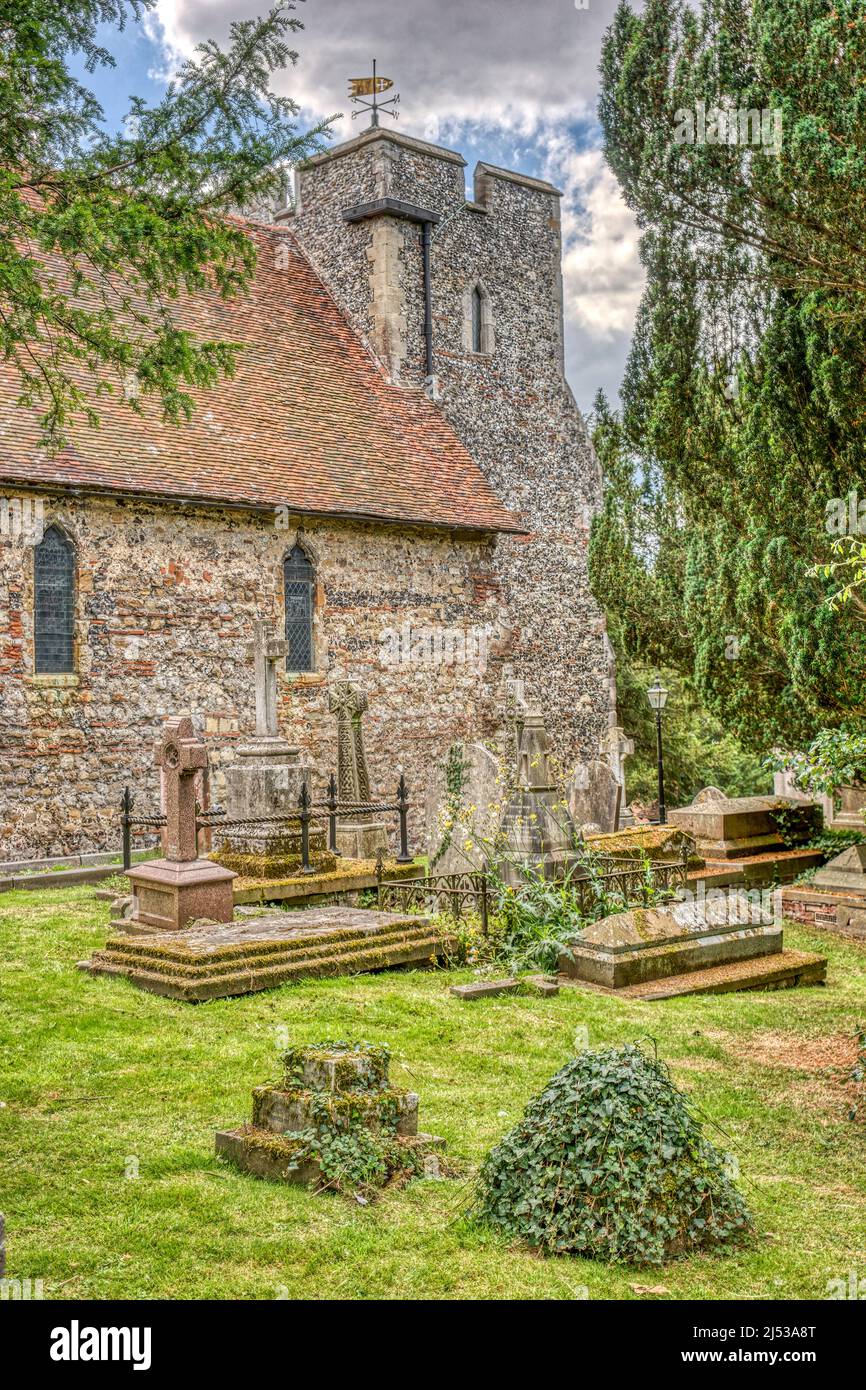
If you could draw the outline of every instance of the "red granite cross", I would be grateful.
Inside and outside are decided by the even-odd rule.
[[[166,818],[165,858],[175,863],[197,859],[197,843],[195,801],[195,774],[207,766],[207,746],[196,737],[191,718],[182,715],[166,722],[162,739],[155,746],[155,763],[163,770]]]

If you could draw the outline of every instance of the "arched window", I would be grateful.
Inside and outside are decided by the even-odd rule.
[[[286,666],[287,671],[301,672],[313,670],[313,605],[314,569],[307,555],[300,545],[296,544],[284,561],[285,630],[288,647]]]
[[[40,543],[35,548],[34,632],[36,673],[71,673],[74,669],[74,647],[75,551],[73,544],[60,527],[53,525],[47,528]]]
[[[483,341],[482,314],[483,303],[481,290],[477,286],[472,290],[471,299],[471,351],[481,353],[483,349],[482,345]]]

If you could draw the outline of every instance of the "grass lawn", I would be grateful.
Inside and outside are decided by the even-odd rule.
[[[844,1066],[854,1061],[853,1027],[866,1017],[866,949],[825,934],[788,928],[786,944],[825,952],[830,959],[828,987],[638,1003],[564,991],[554,999],[508,997],[467,1004],[448,995],[447,984],[472,977],[467,971],[392,973],[300,985],[195,1007],[154,997],[119,981],[88,978],[74,966],[105,940],[108,908],[84,886],[0,894],[0,1209],[6,1213],[9,1277],[43,1279],[45,1298],[312,1299],[555,1299],[636,1297],[631,1284],[663,1284],[672,1298],[826,1298],[827,1280],[866,1273],[866,1123],[846,1118],[852,1087],[843,1084]],[[573,1053],[576,1029],[586,1026],[591,1047],[652,1036],[676,1077],[728,1136],[709,1135],[739,1158],[742,1185],[756,1215],[760,1236],[752,1248],[725,1258],[697,1257],[657,1269],[614,1267],[516,1250],[464,1218],[472,1175],[487,1148],[518,1118],[527,1101]],[[417,1181],[365,1208],[347,1199],[268,1184],[237,1173],[213,1157],[213,1131],[249,1119],[251,1087],[276,1076],[283,1046],[339,1038],[387,1042],[393,1052],[392,1079],[421,1093],[421,1127],[447,1137],[449,1152],[467,1162],[465,1181]]]

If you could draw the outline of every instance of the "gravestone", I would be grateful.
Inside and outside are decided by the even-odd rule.
[[[193,920],[204,918],[216,923],[231,923],[233,915],[232,883],[236,876],[234,872],[209,860],[198,857],[195,800],[195,775],[207,766],[207,750],[205,744],[197,738],[190,717],[183,716],[167,720],[162,738],[155,746],[155,763],[163,771],[166,817],[164,858],[135,866],[127,872],[134,901],[130,924],[135,929],[180,930]]]
[[[384,1184],[394,1171],[423,1169],[425,1156],[444,1147],[444,1140],[418,1131],[418,1094],[389,1085],[387,1049],[365,1045],[324,1045],[296,1049],[284,1057],[285,1072],[280,1085],[260,1085],[253,1090],[252,1124],[216,1133],[215,1152],[255,1177],[319,1188],[336,1185],[323,1154],[331,1140],[350,1142],[353,1134],[364,1130],[367,1145],[380,1149],[382,1165],[378,1181]]]
[[[299,749],[281,737],[278,730],[276,666],[287,655],[287,642],[273,636],[264,620],[255,620],[253,641],[247,652],[254,665],[256,722],[254,738],[237,748],[236,760],[225,772],[227,821],[236,824],[214,830],[220,844],[212,858],[221,864],[248,878],[282,879],[296,873],[301,866],[301,834],[297,811],[302,786],[310,777],[301,761]],[[335,869],[335,857],[327,851],[325,830],[320,822],[310,823],[310,865],[321,873]],[[247,819],[253,820],[274,817],[276,823],[269,825],[242,824]]]
[[[598,758],[577,765],[566,790],[566,800],[570,817],[576,828],[584,833],[609,833],[616,829],[618,799],[621,794],[621,789],[614,772],[607,763]]]
[[[840,888],[846,893],[855,893],[864,897],[864,905],[866,905],[866,844],[857,844],[845,850],[827,862],[815,875],[812,881],[817,888]]]
[[[338,748],[337,781],[339,803],[369,803],[371,799],[369,773],[364,746],[361,719],[368,706],[366,693],[346,680],[332,683],[329,694],[329,710],[337,719]],[[387,854],[388,842],[385,826],[369,812],[359,812],[348,820],[339,819],[337,823],[337,843],[340,854],[347,858],[374,859],[379,851]]]
[[[812,926],[839,931],[860,940],[866,939],[866,844],[857,844],[843,851],[830,860],[816,872],[811,882],[798,882],[783,891],[784,912],[793,919]]]
[[[503,812],[503,770],[494,754],[481,744],[454,743],[451,747],[432,784],[425,805],[425,847],[430,859],[430,872],[437,875],[467,872],[481,867],[490,854],[493,845],[485,845],[484,841],[495,841]]]
[[[702,789],[693,799],[692,805],[700,806],[727,800],[727,795],[720,789],[713,786],[709,786]]]
[[[549,743],[541,713],[528,708],[524,715],[521,733],[516,787],[508,796],[502,820],[502,833],[506,857],[502,867],[502,876],[506,883],[516,885],[522,879],[517,864],[523,863],[551,878],[561,875],[575,859],[576,851],[574,827],[566,804],[550,770]]]

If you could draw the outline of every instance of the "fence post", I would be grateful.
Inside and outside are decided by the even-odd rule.
[[[337,846],[337,818],[336,814],[338,789],[335,775],[332,770],[329,780],[327,801],[329,812],[329,833],[328,846],[330,851],[335,854],[339,854]]]
[[[131,816],[133,801],[129,786],[125,786],[122,797],[122,813],[121,817],[122,835],[123,869],[127,872],[131,866]]]
[[[375,872],[377,888],[377,907],[380,911],[382,907],[382,890],[384,869],[383,854],[380,847],[377,852],[375,864]]]
[[[482,932],[485,938],[489,935],[487,871],[485,866],[481,871],[480,877],[481,895],[481,912]]]
[[[397,791],[399,823],[400,852],[396,859],[396,863],[412,863],[412,857],[408,851],[408,830],[407,825],[408,795],[404,775],[401,773]]]
[[[307,873],[312,872],[309,853],[309,827],[311,815],[309,801],[310,803],[309,793],[306,782],[303,781],[299,798],[300,813],[302,872]]]

